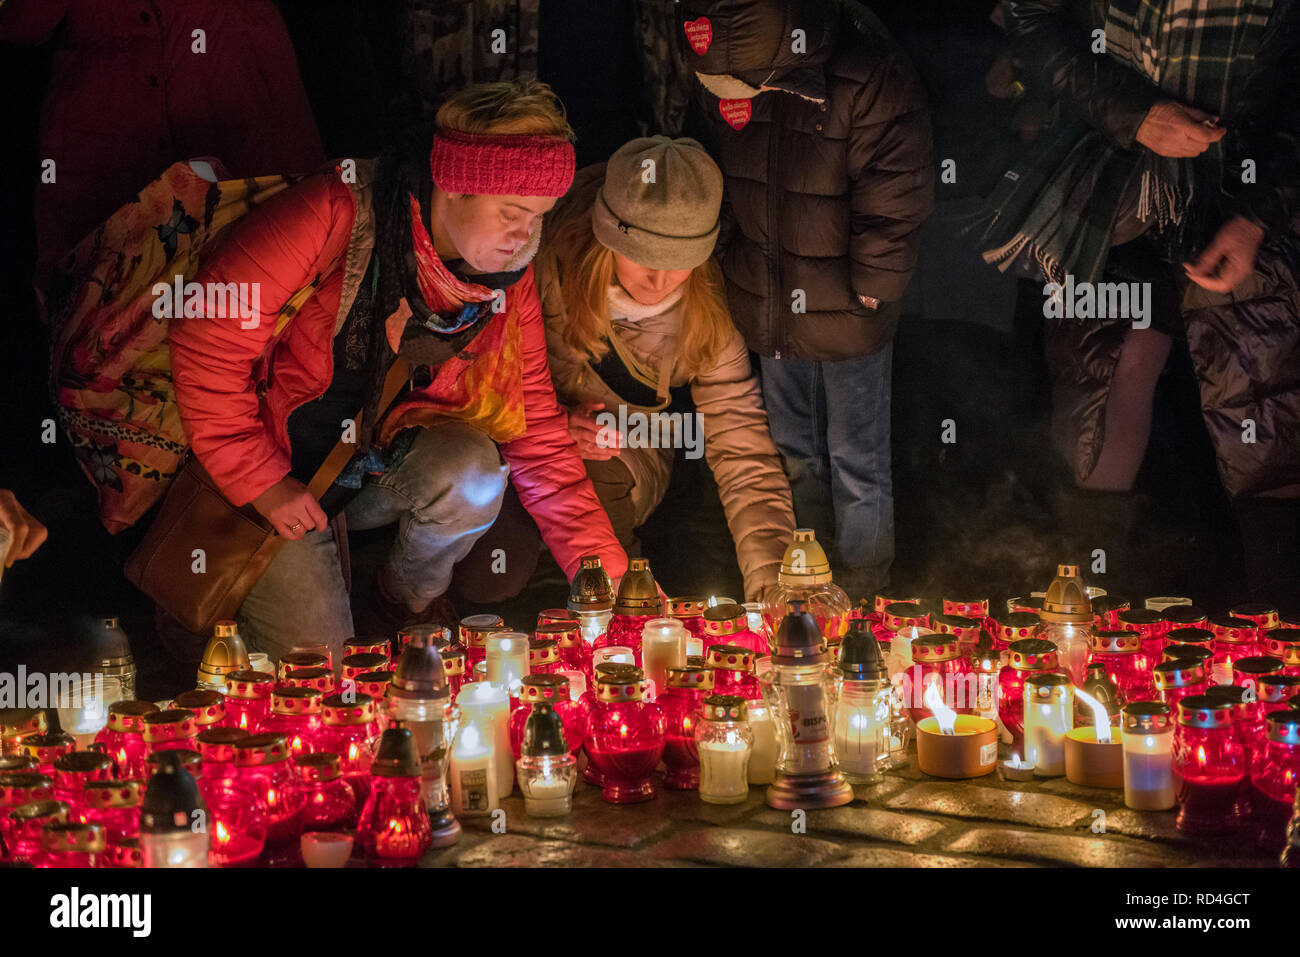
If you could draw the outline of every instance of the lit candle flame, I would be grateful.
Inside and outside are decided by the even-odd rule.
[[[1204,768],[1207,763],[1207,758],[1204,745],[1199,745],[1197,749],[1196,756],[1197,763],[1199,767]]]
[[[940,680],[937,675],[932,675],[927,683],[923,698],[924,704],[933,714],[936,719],[940,732],[946,735],[955,735],[956,712],[948,707],[943,700],[940,690]]]
[[[1095,698],[1081,689],[1075,688],[1075,698],[1081,701],[1091,709],[1096,733],[1096,742],[1100,744],[1107,744],[1112,743],[1112,734],[1109,716],[1103,704]]]
[[[216,836],[219,843],[227,843],[230,839],[230,835],[222,822],[218,821],[216,825]]]

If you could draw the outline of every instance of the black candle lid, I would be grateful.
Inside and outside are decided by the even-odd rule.
[[[179,755],[172,752],[163,752],[158,768],[150,777],[140,812],[140,833],[154,834],[194,830],[196,821],[203,821],[203,815],[195,816],[196,811],[206,812],[206,807],[194,777],[187,771]]]
[[[839,667],[842,675],[847,679],[854,680],[887,679],[888,673],[881,650],[879,641],[871,631],[868,623],[858,620],[853,620],[841,644]]]
[[[521,752],[522,756],[536,757],[547,756],[562,756],[569,753],[569,747],[565,734],[561,717],[549,702],[538,702],[533,705],[525,724]]]

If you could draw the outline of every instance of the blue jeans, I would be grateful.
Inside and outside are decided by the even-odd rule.
[[[364,531],[397,524],[396,538],[383,570],[387,589],[414,610],[422,609],[448,589],[454,566],[496,519],[507,483],[508,469],[491,438],[471,426],[453,422],[423,429],[405,458],[389,473],[369,479],[344,510],[349,531]],[[333,526],[286,543],[241,605],[237,617],[241,634],[250,649],[268,653],[274,661],[297,645],[321,642],[331,645],[337,663],[345,640],[353,636],[353,618]]]
[[[892,342],[877,353],[853,359],[823,362],[810,360],[761,358],[761,381],[772,437],[782,456],[791,487],[797,522],[814,530],[819,540],[832,548],[833,576],[855,601],[887,586],[894,553],[894,529],[890,441]]]

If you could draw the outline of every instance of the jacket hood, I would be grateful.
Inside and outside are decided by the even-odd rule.
[[[679,17],[687,65],[696,75],[733,77],[756,90],[765,84],[812,99],[823,99],[825,83],[823,68],[833,53],[841,9],[836,0],[684,0]],[[795,30],[802,30],[802,45],[796,49]]]

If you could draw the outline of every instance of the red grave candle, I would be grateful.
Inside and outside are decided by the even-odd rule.
[[[41,850],[32,857],[31,862],[36,868],[78,868],[83,869],[100,867],[100,858],[106,853],[107,845],[104,829],[98,825],[75,822],[59,823],[49,823],[43,830]]]
[[[1090,651],[1089,662],[1102,664],[1111,680],[1118,686],[1126,702],[1148,701],[1157,698],[1152,671],[1157,659],[1150,658],[1144,649],[1152,642],[1148,639],[1143,639],[1138,632],[1129,630],[1107,630],[1094,632],[1090,638]]]
[[[214,761],[205,760],[205,772],[198,782],[207,809],[211,837],[209,859],[212,867],[229,867],[250,866],[259,858],[266,844],[269,811],[250,788],[235,779],[234,745],[230,743],[203,742],[200,734],[200,749],[214,754]],[[249,736],[237,729],[221,729],[238,735]],[[222,770],[217,774],[210,773],[214,764]]]
[[[1143,608],[1144,609],[1131,609],[1117,613],[1116,617],[1119,624],[1116,629],[1108,629],[1108,631],[1127,631],[1136,632],[1140,637],[1140,650],[1150,664],[1159,663],[1166,641],[1166,635],[1171,630],[1171,626],[1162,613]]]
[[[340,758],[340,768],[343,778],[353,789],[358,813],[367,796],[371,763],[380,734],[375,701],[366,695],[356,694],[349,700],[342,695],[331,695],[322,701],[322,720],[324,725],[320,739],[319,750],[337,754]]]
[[[1267,631],[1281,626],[1280,616],[1277,607],[1264,602],[1247,602],[1236,605],[1229,610],[1229,615],[1236,618],[1249,620],[1254,623],[1261,634]]]
[[[576,619],[576,613],[569,613],[574,615],[574,621],[553,621],[538,625],[535,634],[535,639],[555,642],[559,659],[557,665],[551,670],[555,672],[572,671],[580,672],[590,680],[592,647],[583,642],[580,623]],[[532,645],[530,641],[530,671]]]
[[[194,713],[194,721],[199,731],[212,727],[237,725],[237,719],[230,719],[227,714],[225,695],[216,691],[204,689],[194,689],[177,695],[173,701],[174,707],[188,710]]]
[[[432,845],[432,828],[422,795],[420,765],[411,731],[395,722],[381,736],[374,762],[369,792],[357,826],[358,842],[367,858],[388,866],[413,866]]]
[[[706,640],[704,613],[708,605],[707,596],[685,596],[668,599],[668,617],[675,618],[680,621],[690,637],[700,642],[699,648],[703,648]]]
[[[706,657],[713,646],[726,646],[743,648],[754,658],[767,654],[769,650],[767,639],[749,629],[747,613],[742,606],[734,604],[723,604],[706,609],[703,616],[704,626],[704,649]],[[718,691],[719,695],[732,693]]]
[[[474,666],[486,660],[486,640],[490,634],[507,630],[504,621],[500,616],[491,614],[479,614],[462,618],[459,624],[459,642],[466,650],[466,658],[464,672],[466,682],[474,682]]]
[[[65,802],[50,800],[39,800],[23,804],[4,812],[6,825],[4,830],[5,842],[10,855],[0,858],[18,864],[27,864],[40,852],[42,831],[47,824],[68,822],[69,807]]]
[[[1257,687],[1258,698],[1265,716],[1279,710],[1295,710],[1295,705],[1289,700],[1300,692],[1300,675],[1272,674],[1260,678]]]
[[[281,685],[272,690],[270,712],[262,723],[261,733],[283,734],[294,757],[321,749],[321,738],[323,734],[323,724],[321,716],[323,696],[321,692],[308,688],[290,687]]]
[[[962,654],[957,637],[953,635],[924,635],[910,641],[914,665],[903,673],[903,690],[906,707],[915,723],[931,715],[931,711],[922,704],[926,688],[932,676],[937,676],[939,690],[946,705],[961,714],[974,714],[978,706],[977,680],[974,675],[971,659]]]
[[[1281,673],[1288,675],[1300,675],[1300,628],[1273,628],[1264,633],[1263,648],[1265,654],[1281,659],[1283,663]]]
[[[656,702],[663,711],[666,722],[664,760],[666,768],[664,787],[676,790],[697,790],[699,783],[699,759],[694,736],[695,729],[701,719],[703,699],[713,692],[714,672],[706,667],[687,666],[667,669],[667,686]]]
[[[330,658],[326,655],[314,652],[295,651],[284,654],[277,663],[276,670],[277,682],[284,684],[290,671],[311,668],[331,668]]]
[[[357,819],[353,788],[342,776],[340,755],[330,752],[318,752],[302,756],[296,761],[300,784],[305,796],[302,819],[303,831],[324,831],[355,826]]]
[[[664,752],[666,723],[662,710],[655,704],[644,701],[645,680],[638,668],[635,673],[604,672],[596,680],[597,698],[588,717],[587,735],[584,745],[590,762],[595,765],[603,777],[603,798],[610,803],[636,803],[653,799],[656,795],[652,774]]]
[[[167,750],[187,750],[194,749],[195,739],[199,729],[194,719],[194,713],[185,709],[171,709],[147,715],[143,718],[144,726],[143,735],[146,746],[146,756]],[[146,775],[142,772],[140,776],[143,780]]]
[[[81,821],[85,806],[85,787],[93,782],[112,779],[114,762],[108,754],[97,751],[75,751],[56,759],[54,766],[54,787],[52,797],[69,805],[69,821]],[[0,821],[4,815],[0,813]]]
[[[585,721],[590,722],[591,715],[597,700],[596,680],[603,674],[620,675],[623,681],[642,680],[643,674],[635,665],[619,662],[604,662],[594,667],[594,676],[587,689],[579,699]],[[582,772],[583,779],[594,786],[603,787],[605,778],[596,765],[588,761]],[[697,665],[703,668],[703,659],[698,659]]]
[[[200,779],[200,790],[207,781],[233,777],[235,773],[235,745],[249,737],[248,733],[236,728],[218,728],[207,728],[197,734],[196,745],[202,764],[202,775]]]
[[[11,771],[0,774],[0,835],[3,839],[4,847],[12,850],[14,844],[12,812],[18,808],[36,802],[48,802],[54,800],[54,783],[49,776],[33,771]],[[79,820],[75,815],[75,809],[68,802],[62,801],[69,808],[68,820]]]
[[[1158,664],[1153,670],[1153,677],[1156,690],[1156,699],[1168,705],[1172,713],[1176,713],[1178,702],[1187,697],[1201,695],[1205,693],[1209,686],[1205,662],[1193,659],[1174,659]]]
[[[23,751],[36,760],[38,772],[52,776],[54,772],[54,763],[60,757],[75,751],[75,739],[68,733],[57,731],[48,731],[24,737],[22,744]]]
[[[754,670],[755,654],[746,647],[721,644],[710,646],[705,655],[705,665],[713,672],[713,693],[719,695],[740,696],[748,700],[762,699],[762,688]]]
[[[122,778],[141,778],[146,770],[144,761],[146,750],[143,734],[145,716],[161,710],[151,702],[134,700],[115,702],[109,706],[106,727],[97,733],[94,740],[109,756],[117,766],[117,775]]]
[[[267,842],[272,844],[297,839],[301,832],[301,815],[306,799],[298,785],[290,758],[290,749],[283,734],[264,733],[245,738],[235,745],[236,761],[234,781],[250,791],[259,805],[265,810],[268,825]]]
[[[1228,830],[1239,822],[1238,796],[1246,776],[1245,754],[1233,731],[1232,705],[1204,695],[1185,698],[1180,701],[1172,751],[1172,770],[1176,798],[1180,807],[1175,826],[1189,834],[1215,834]]]
[[[1011,612],[994,618],[993,643],[994,649],[1000,653],[1008,650],[1012,642],[1038,636],[1041,625],[1041,620],[1038,615],[1030,612]]]
[[[933,627],[940,634],[953,636],[957,639],[961,655],[968,657],[973,657],[978,646],[982,629],[980,621],[970,617],[952,614],[933,615]]]
[[[270,699],[276,683],[274,674],[252,671],[236,671],[227,676],[226,699],[226,709],[230,725],[251,733],[259,733],[270,710]]]
[[[571,699],[569,681],[563,674],[530,674],[522,679],[519,698],[514,700],[509,722],[509,737],[512,754],[517,761],[520,757],[526,723],[535,703],[547,703],[554,708],[562,723],[566,739],[574,756],[580,752],[585,735],[586,713],[583,705]]]
[[[529,639],[528,658],[528,674],[554,674],[564,669],[557,639],[544,637],[534,637]]]
[[[1009,662],[999,671],[997,702],[999,719],[1013,737],[1013,743],[1023,754],[1024,718],[1023,701],[1025,680],[1034,675],[1050,673],[1065,674],[1059,663],[1059,654],[1056,646],[1052,641],[1042,638],[1022,638],[1009,642]]]
[[[1208,622],[1208,616],[1206,612],[1196,606],[1188,605],[1176,605],[1167,607],[1160,613],[1173,631],[1182,628],[1191,628],[1206,629]]]
[[[109,845],[118,844],[125,840],[138,837],[140,810],[145,784],[143,780],[106,780],[89,783],[84,791],[85,805],[83,816],[84,823],[97,824],[104,828],[105,838]]]
[[[1215,664],[1230,664],[1242,658],[1260,655],[1259,632],[1258,626],[1251,620],[1229,616],[1214,616],[1209,621],[1209,628],[1215,636],[1214,648]]]
[[[439,651],[442,661],[449,691],[449,700],[454,701],[460,690],[469,679],[466,673],[467,650],[457,645],[451,645]]]
[[[1297,787],[1300,782],[1300,711],[1275,711],[1266,719],[1266,744],[1252,775],[1252,815],[1258,826],[1258,842],[1260,846],[1275,852],[1282,850],[1287,841],[1287,828],[1295,804]]]

